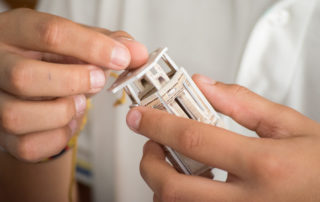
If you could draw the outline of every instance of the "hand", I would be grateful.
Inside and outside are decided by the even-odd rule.
[[[82,116],[86,108],[86,95],[96,94],[104,87],[106,78],[104,70],[111,69],[118,70],[126,68],[134,68],[144,63],[147,59],[147,50],[143,45],[133,40],[131,36],[123,31],[113,32],[104,29],[87,27],[59,17],[26,9],[18,9],[0,14],[0,145],[18,159],[30,162],[35,162],[58,153],[65,147],[68,141],[77,129]]]
[[[262,138],[252,138],[243,136],[227,130],[195,121],[177,117],[162,111],[140,107],[131,110],[127,116],[127,123],[132,130],[151,139],[144,147],[144,152],[140,167],[141,175],[154,192],[154,201],[241,201],[245,202],[252,201],[298,201],[320,201],[319,189],[320,185],[320,125],[290,108],[271,102],[237,85],[228,85],[221,83],[216,83],[208,78],[197,75],[194,80],[216,110],[231,117],[240,124],[257,133]],[[169,146],[183,154],[208,165],[228,171],[228,177],[227,182],[220,182],[197,176],[189,176],[177,173],[165,160],[165,155],[158,143]]]

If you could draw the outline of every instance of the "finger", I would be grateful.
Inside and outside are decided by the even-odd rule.
[[[241,173],[246,172],[246,165],[252,161],[252,155],[259,145],[260,144],[256,144],[255,138],[250,138],[239,135],[225,129],[202,123],[196,121],[175,116],[162,111],[149,108],[137,107],[130,111],[127,116],[127,122],[130,128],[136,132],[164,145],[171,147],[182,154],[210,166],[223,169],[233,173]]]
[[[160,202],[160,200],[154,193],[153,198],[153,202]]]
[[[16,135],[29,133],[39,131],[49,130],[62,127],[68,124],[74,117],[78,117],[82,115],[85,111],[86,107],[86,99],[84,95],[80,95],[72,97],[59,98],[54,100],[46,101],[32,101],[20,100],[14,97],[0,91],[0,118],[1,122],[0,128],[7,133]]]
[[[29,97],[40,97],[44,96],[57,97],[64,96],[87,93],[95,93],[101,90],[105,84],[105,75],[102,69],[92,65],[82,64],[84,65],[60,64],[56,64],[27,59],[13,53],[7,52],[0,50],[0,59],[2,62],[0,68],[0,88],[15,95]]]
[[[131,57],[131,61],[129,67],[130,68],[136,68],[142,66],[147,61],[148,57],[148,52],[146,47],[142,44],[136,41],[131,35],[126,32],[122,31],[115,31],[113,32],[103,28],[94,27],[90,27],[90,28],[107,35],[120,42],[126,46],[130,52]]]
[[[4,140],[4,148],[12,155],[18,159],[22,161],[31,162],[38,162],[52,156],[56,155],[62,151],[66,146],[71,137],[71,129],[66,125],[65,127],[57,129],[42,132],[32,133],[20,136],[16,136],[0,133],[1,138],[0,139]]]
[[[134,39],[131,35],[123,31],[114,31],[116,32],[109,33],[110,37],[111,37],[120,42],[126,46],[130,52],[131,57],[131,61],[129,67],[130,68],[136,68],[141,66],[145,63],[147,62],[148,56],[148,52],[146,47],[140,43],[135,40]]]
[[[0,33],[0,40],[6,43],[27,49],[49,52],[76,57],[79,59],[95,65],[118,70],[127,67],[130,62],[130,54],[127,48],[119,42],[103,34],[84,27],[71,21],[60,17],[34,11],[27,9],[16,9],[2,14],[2,20],[0,23],[0,27],[5,27],[6,31]]]
[[[236,196],[239,196],[240,192],[236,186],[229,184],[214,181],[203,177],[182,175],[176,172],[174,168],[169,165],[165,160],[165,156],[160,145],[152,141],[148,141],[144,147],[144,153],[141,161],[140,168],[141,174],[146,182],[154,192],[157,198],[161,201],[236,201]]]
[[[97,29],[102,33],[108,32],[108,36],[118,41],[127,47],[129,51],[131,56],[131,60],[129,66],[127,67],[132,68],[136,68],[142,66],[147,61],[148,57],[148,52],[146,47],[142,44],[137,41],[131,36],[127,33],[123,31],[118,31],[114,32],[108,31],[104,31],[105,32],[100,31],[105,29]],[[41,60],[47,61],[50,62],[62,63],[73,64],[84,64],[84,62],[74,57],[67,56],[49,53],[41,53]]]
[[[148,56],[148,52],[145,46],[135,40],[133,40],[129,38],[121,37],[120,37],[115,38],[115,39],[125,45],[128,49],[130,51],[131,57],[132,58],[130,63],[129,68],[136,68],[141,66],[147,62]]]
[[[37,60],[45,61],[48,62],[64,64],[87,64],[84,62],[74,57],[45,52],[35,51],[31,50],[27,50],[17,47],[5,44],[1,44],[0,46],[0,50],[4,52],[9,52],[14,53],[23,57],[26,58]]]
[[[303,115],[292,109],[269,101],[243,87],[236,85],[229,85],[213,81],[209,78],[199,75],[195,75],[193,78],[200,89],[211,103],[213,107],[222,113],[229,116],[242,125],[257,132],[261,137],[283,137],[295,135],[301,135],[306,133],[305,128],[308,128],[313,131],[317,124],[313,121],[303,116]]]
[[[39,52],[40,54],[39,60],[45,61],[46,62],[62,64],[87,64],[87,63],[74,57],[62,55],[51,53],[47,53]]]

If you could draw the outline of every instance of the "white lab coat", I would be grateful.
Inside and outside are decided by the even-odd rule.
[[[320,122],[320,92],[318,88],[320,83],[320,56],[320,4],[318,0],[240,0],[159,0],[58,0],[54,1],[42,0],[38,6],[39,10],[59,15],[83,23],[107,28],[113,30],[124,29],[146,45],[150,51],[163,46],[169,47],[169,55],[175,60],[178,65],[183,66],[191,73],[200,73],[221,81],[231,83],[238,83],[272,100],[292,107],[315,120]],[[134,135],[126,128],[125,119],[128,105],[116,108],[111,107],[116,97],[105,91],[94,98],[89,123],[84,135],[86,144],[81,143],[83,147],[89,149],[89,155],[93,165],[94,176],[93,181],[95,201],[143,202],[152,200],[152,194],[139,175],[139,163],[141,155],[142,147],[146,139],[140,136]],[[246,135],[254,135],[231,121],[225,118],[230,129]]]

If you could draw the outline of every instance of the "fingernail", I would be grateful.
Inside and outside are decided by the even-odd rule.
[[[206,84],[213,85],[217,82],[216,81],[208,77],[202,75],[198,75],[198,81],[201,81],[199,82]]]
[[[127,49],[119,45],[113,48],[111,55],[111,64],[112,68],[120,68],[127,67],[129,65],[130,61],[130,55]]]
[[[137,131],[139,128],[142,115],[141,112],[135,109],[134,109],[130,111],[129,112],[127,116],[127,124],[132,130]]]
[[[78,116],[84,113],[86,109],[86,97],[83,95],[76,95],[78,96],[74,96],[74,100],[76,112],[76,116]]]
[[[100,90],[104,87],[105,83],[106,80],[104,71],[103,71],[100,69],[92,69],[90,72],[90,88],[91,88],[89,92],[92,93],[98,92]]]
[[[114,39],[118,40],[117,41],[121,42],[134,41],[134,39],[127,37],[118,37]]]
[[[76,132],[77,126],[77,121],[74,119],[72,120],[71,121],[68,125],[71,131],[71,135],[72,135]]]

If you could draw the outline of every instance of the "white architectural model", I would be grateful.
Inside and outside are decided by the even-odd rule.
[[[133,103],[133,106],[147,106],[166,111],[170,113],[178,116],[192,119],[217,126],[222,126],[222,122],[218,115],[206,99],[190,77],[184,68],[179,68],[166,53],[168,48],[162,48],[164,49],[159,49],[150,54],[148,62],[141,67],[135,70],[128,70],[124,71],[110,88],[109,90],[115,93],[123,88],[129,96]],[[168,146],[164,146],[168,159],[179,172],[191,175],[200,175],[207,171],[211,168],[178,153]]]

